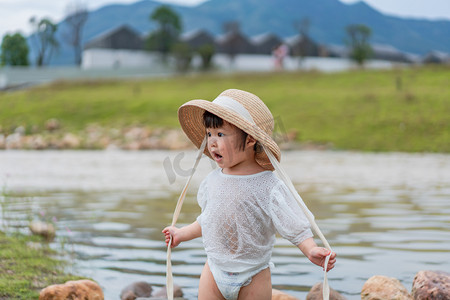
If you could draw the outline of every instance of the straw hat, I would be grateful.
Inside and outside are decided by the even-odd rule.
[[[192,142],[199,148],[206,135],[206,130],[203,124],[203,114],[205,110],[216,115],[226,121],[236,126],[254,138],[266,148],[271,151],[279,162],[281,158],[280,149],[276,143],[271,137],[274,126],[274,120],[270,111],[260,98],[253,94],[245,91],[234,89],[228,89],[223,92],[212,102],[204,100],[192,100],[182,105],[178,111],[178,116],[182,129]],[[267,170],[275,170],[268,157],[264,151],[258,151],[255,156],[257,163]],[[211,158],[209,152],[206,148],[204,153]]]

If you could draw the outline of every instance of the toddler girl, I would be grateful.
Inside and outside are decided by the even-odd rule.
[[[179,120],[184,131],[198,148],[206,138],[205,154],[216,162],[219,168],[211,172],[202,182],[198,191],[198,202],[201,208],[201,213],[193,223],[180,229],[170,225],[163,230],[167,245],[172,237],[171,247],[176,247],[182,242],[202,236],[207,259],[200,278],[198,299],[271,299],[270,259],[275,241],[276,232],[299,248],[312,263],[324,267],[325,259],[331,251],[317,246],[313,239],[309,221],[284,182],[273,173],[274,167],[267,154],[280,160],[280,149],[270,136],[274,125],[273,118],[268,108],[258,97],[248,92],[233,89],[224,91],[212,102],[201,100],[192,100],[181,106],[178,112]],[[326,270],[334,268],[336,254],[332,252]]]

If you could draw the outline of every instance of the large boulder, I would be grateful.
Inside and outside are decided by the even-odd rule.
[[[306,300],[323,300],[323,283],[319,282],[314,285],[309,292],[306,298]],[[331,288],[330,287],[330,292],[329,299],[332,300],[345,300],[347,299],[338,292]]]
[[[29,228],[31,232],[35,235],[39,235],[43,237],[48,241],[52,241],[54,239],[55,235],[55,228],[52,224],[39,221],[34,221],[29,224]]]
[[[362,288],[361,295],[361,300],[378,300],[383,299],[390,300],[388,299],[397,300],[412,300],[411,296],[407,290],[400,282],[398,279],[388,277],[379,275],[375,275],[368,279],[365,283]]]
[[[163,287],[156,291],[152,294],[152,298],[156,298],[167,299],[167,290],[166,286],[163,286]],[[173,286],[173,297],[175,298],[179,298],[183,297],[183,293],[181,287],[175,284]]]
[[[80,280],[76,281],[69,281],[64,284],[58,284],[49,286],[40,291],[39,300],[61,300],[72,299],[95,300],[103,300],[104,298],[103,292],[101,288],[97,283],[90,280]]]
[[[446,272],[440,271],[419,271],[414,278],[412,288],[412,295],[415,300],[423,300],[428,299],[439,300],[450,299],[450,274]]]
[[[137,282],[132,283],[124,288],[121,292],[120,297],[121,300],[134,300],[139,297],[150,297],[152,292],[152,287],[149,283],[141,281]]]

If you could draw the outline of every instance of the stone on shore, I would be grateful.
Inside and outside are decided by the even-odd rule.
[[[178,150],[185,149],[189,147],[191,143],[188,138],[184,135],[182,131],[178,130],[169,130],[167,131],[166,131],[162,139],[161,140],[161,147],[167,149],[174,150]]]
[[[120,296],[120,300],[134,300],[139,297],[150,297],[152,292],[152,287],[149,283],[141,281],[137,282],[134,282],[122,289]]]
[[[412,290],[413,299],[417,300],[434,299],[438,300],[450,299],[450,274],[446,272],[440,271],[419,271],[415,276],[413,281]]]
[[[124,133],[124,136],[127,141],[137,141],[142,140],[149,137],[151,134],[151,133],[150,129],[143,127],[130,127],[132,128],[127,128]]]
[[[57,130],[61,128],[61,124],[60,121],[54,118],[53,118],[46,121],[45,126],[46,130],[51,132]]]
[[[49,286],[40,291],[39,300],[61,300],[72,299],[95,300],[103,300],[104,298],[103,292],[101,288],[97,283],[90,280],[80,280],[76,281],[69,281],[64,284],[58,284]]]
[[[163,287],[153,293],[151,298],[163,298],[167,299],[167,291],[166,286],[163,286]],[[173,297],[175,298],[179,298],[183,297],[183,293],[181,287],[175,284],[173,286]]]
[[[23,142],[22,144],[23,136],[23,135],[19,133],[15,133],[8,135],[5,140],[5,148],[8,149],[22,149],[23,147]]]
[[[412,297],[404,286],[400,282],[398,279],[379,275],[375,275],[368,279],[365,283],[362,288],[361,295],[361,300],[374,300],[385,299],[408,300],[412,300]]]
[[[80,138],[77,136],[71,133],[66,133],[62,139],[61,144],[61,148],[66,149],[72,149],[79,148],[81,144]]]
[[[323,283],[319,282],[314,285],[309,292],[306,298],[306,300],[323,300]],[[346,298],[338,292],[331,288],[330,289],[330,295],[329,299],[332,300],[346,300]]]
[[[55,235],[55,228],[52,224],[39,221],[34,221],[29,224],[29,228],[31,232],[35,235],[39,235],[43,237],[48,241],[52,241],[54,239]]]
[[[5,135],[0,133],[0,149],[5,149],[6,145],[6,140]]]
[[[47,142],[45,140],[42,135],[36,134],[38,135],[24,137],[24,138],[22,141],[23,145],[22,147],[29,149],[40,150],[48,148]]]

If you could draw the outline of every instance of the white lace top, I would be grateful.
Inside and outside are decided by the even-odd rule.
[[[198,191],[198,202],[202,210],[201,214],[197,219],[202,229],[203,242],[208,259],[224,271],[233,272],[251,271],[269,263],[275,241],[275,232],[296,245],[313,236],[309,223],[302,210],[283,182],[270,171],[249,175],[230,175],[222,173],[222,169],[215,169],[202,182]]]

